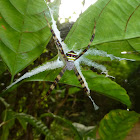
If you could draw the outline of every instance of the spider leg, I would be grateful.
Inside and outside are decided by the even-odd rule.
[[[67,58],[64,52],[61,44],[59,40],[54,32],[54,31],[50,25],[48,21],[46,15],[45,17],[45,13],[44,12],[44,16],[47,22],[48,26],[49,27],[51,32],[53,36],[53,38],[58,49],[62,56],[65,60],[66,62],[67,60]]]
[[[80,57],[89,49],[91,44],[94,39],[95,35],[96,22],[96,20],[94,26],[92,33],[93,32],[92,36],[88,45],[86,48],[87,49],[85,49],[78,55],[74,61],[78,59]]]
[[[87,92],[88,97],[90,95],[88,90],[84,83],[84,82],[78,71],[76,67],[74,65],[74,70],[75,74],[77,77],[85,92],[86,94]]]
[[[46,98],[49,94],[50,96],[51,91],[54,89],[61,78],[66,70],[66,66],[64,67],[63,68],[56,78],[52,85],[50,87],[47,93],[46,92],[46,96],[43,98]]]
[[[75,74],[77,77],[85,92],[88,96],[92,102],[95,109],[96,110],[99,108],[95,103],[90,94],[90,91],[89,91],[84,83],[84,82],[78,71],[76,67],[74,65],[74,70]]]

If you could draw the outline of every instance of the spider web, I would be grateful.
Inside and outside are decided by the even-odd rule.
[[[114,54],[109,54],[106,52],[102,50],[98,50],[95,48],[91,48],[93,49],[89,49],[85,55],[87,55],[91,54],[97,56],[109,57],[111,60],[119,60],[119,61],[123,60],[136,61],[134,59],[130,59],[118,57],[113,55]]]

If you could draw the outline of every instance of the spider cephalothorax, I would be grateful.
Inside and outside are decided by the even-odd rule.
[[[74,51],[70,51],[66,53],[66,56],[68,60],[66,62],[66,69],[69,70],[73,70],[74,68],[74,62],[77,56],[78,56],[77,53],[74,52]]]
[[[68,61],[75,61],[76,57],[78,56],[77,53],[76,54],[73,50],[68,52],[67,51],[66,55],[68,59]]]

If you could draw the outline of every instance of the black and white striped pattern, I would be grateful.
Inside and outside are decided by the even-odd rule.
[[[56,86],[57,84],[60,80],[66,70],[66,66],[65,66],[58,75],[53,83],[50,87],[46,95],[48,96],[51,92]]]
[[[75,74],[77,77],[85,92],[89,97],[89,92],[81,76],[75,66],[74,69]]]
[[[81,53],[77,56],[75,60],[77,60],[79,58],[89,49],[92,42],[94,40],[95,34],[96,23],[96,21],[93,29],[93,33],[89,43],[86,49],[81,52],[83,53]]]
[[[53,36],[53,38],[58,49],[62,56],[65,60],[66,62],[68,60],[65,54],[64,53],[62,46],[60,42],[56,36],[48,21],[45,15],[45,12],[44,15],[47,22],[48,26],[49,27],[51,32]]]

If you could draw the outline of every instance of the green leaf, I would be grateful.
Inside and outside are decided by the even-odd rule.
[[[83,139],[83,140],[87,140],[95,138],[94,139],[96,138],[96,134],[97,128],[96,126],[86,126],[82,124],[77,123],[73,123],[73,125],[77,128],[78,132],[82,135]]]
[[[26,67],[40,55],[43,51],[47,43],[49,42],[51,35],[50,29],[47,27],[47,23],[44,16],[44,12],[47,13],[46,15],[50,20],[49,16],[49,12],[45,2],[43,1],[37,0],[31,1],[33,0],[20,0],[22,1],[14,0],[1,0],[0,3],[0,36],[1,40],[0,45],[0,55],[8,67],[10,72],[13,76]],[[57,4],[57,9],[56,5],[52,5],[56,8],[56,12],[58,11],[58,6]]]
[[[4,63],[3,63],[1,59],[0,60],[0,75],[7,69]]]
[[[65,43],[68,45],[69,49],[81,49],[85,48],[88,44],[89,43],[94,25],[94,20],[96,20],[96,27],[95,38],[92,44],[91,48],[95,47],[100,50],[106,51],[108,54],[112,54],[118,57],[126,58],[131,59],[140,60],[140,54],[139,56],[140,48],[140,24],[139,20],[140,10],[139,5],[140,7],[140,2],[139,0],[135,0],[131,1],[126,0],[120,1],[122,0],[98,0],[95,4],[90,6],[79,18],[70,31],[65,40]],[[121,52],[125,52],[124,51],[128,52],[125,54],[121,54]],[[94,60],[98,59],[94,57]]]
[[[5,106],[7,108],[11,106],[6,102],[4,98],[0,97],[0,102],[2,102]]]
[[[109,113],[101,120],[99,128],[99,134],[101,139],[104,140],[124,140],[124,139],[128,133],[132,128],[136,122],[138,122],[140,115],[133,111],[129,111],[123,110],[117,109],[119,110],[114,110]]]
[[[48,133],[48,129],[46,125],[44,125],[44,123],[39,120],[38,120],[32,116],[24,113],[17,113],[13,111],[10,109],[6,110],[3,113],[3,122],[5,123],[3,127],[3,132],[1,138],[3,140],[7,140],[9,134],[9,130],[11,129],[15,122],[16,117],[17,118],[22,126],[24,130],[25,129],[26,129],[27,122],[28,123],[30,124],[41,133],[45,135]]]
[[[61,121],[63,124],[63,125],[67,125],[73,132],[76,136],[77,139],[79,140],[83,139],[82,138],[80,134],[77,130],[72,123],[71,121],[70,123],[70,121],[63,118],[59,116],[55,115],[51,113],[45,113],[41,115],[40,118],[42,118],[48,116],[56,119],[57,120]]]
[[[79,91],[80,91],[80,89],[76,87],[70,87],[68,93],[70,94],[68,95],[73,94],[74,94]]]
[[[119,85],[110,79],[106,77],[103,75],[98,75],[97,73],[93,72],[90,70],[83,70],[82,72],[87,82],[90,89],[91,90],[92,90],[115,99],[121,102],[129,107],[131,106],[131,102],[128,95],[127,94],[124,88],[123,88]],[[51,81],[53,82],[56,77],[59,73],[61,69],[56,69],[58,70],[46,71],[41,73],[27,79],[24,81]],[[63,76],[59,83],[61,83],[70,85],[78,87],[81,87],[81,85],[78,80],[75,74],[74,75],[74,71],[66,71]],[[83,93],[84,95],[84,91],[83,89]]]
[[[22,118],[17,116],[17,118],[23,129],[26,130],[27,126],[27,121],[26,121]]]
[[[39,120],[38,120],[32,116],[24,113],[17,113],[16,116],[18,119],[19,121],[19,119],[23,120],[29,123],[30,124],[36,129],[40,132],[45,135],[48,133],[48,129],[46,125],[44,125],[44,123]],[[25,124],[25,123],[24,121],[24,126]]]
[[[96,130],[98,129],[94,128],[89,131],[88,131],[84,134],[84,138],[82,139],[87,140],[91,139],[92,140],[94,138],[96,140]]]
[[[15,123],[15,112],[11,111],[13,110],[7,109],[3,111],[2,115],[4,124],[2,128],[2,134],[0,138],[2,140],[7,140],[8,138],[10,129],[12,128]]]

